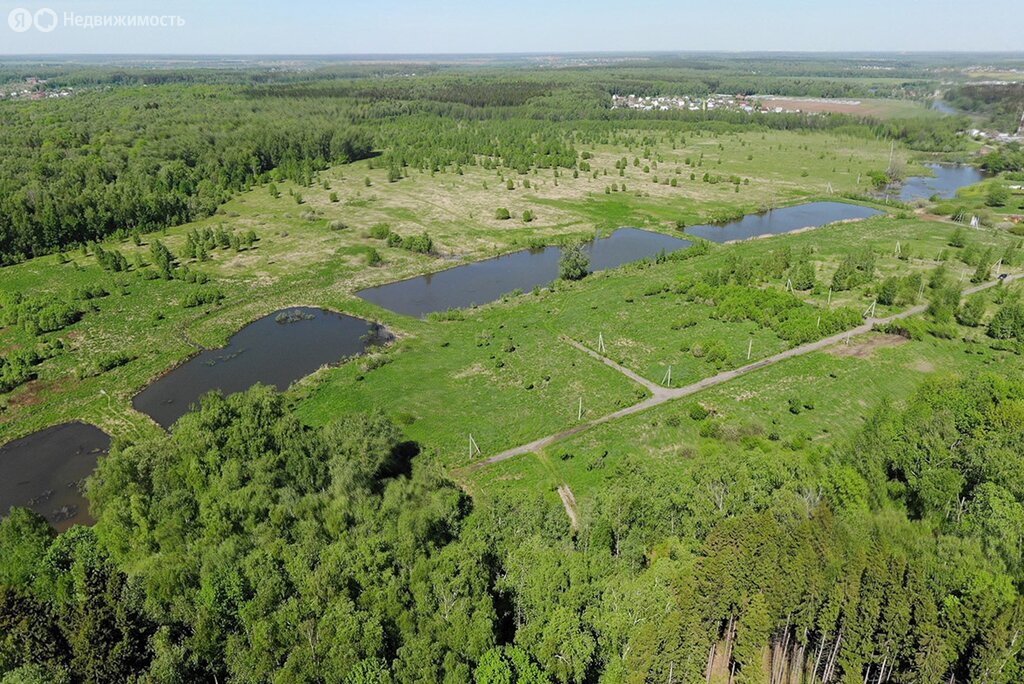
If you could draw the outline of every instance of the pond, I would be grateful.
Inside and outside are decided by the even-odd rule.
[[[905,202],[911,202],[918,199],[927,199],[935,195],[948,199],[954,197],[960,188],[981,182],[985,177],[983,172],[976,167],[967,165],[935,164],[928,165],[935,175],[927,177],[923,176],[913,176],[906,178],[899,188],[898,199]]]
[[[84,481],[94,470],[99,456],[110,449],[110,437],[94,426],[81,423],[67,423],[43,430],[0,447],[0,516],[5,516],[12,506],[27,507],[43,516],[61,532],[74,524],[92,524],[81,488]]]
[[[187,412],[206,392],[217,389],[227,394],[243,391],[258,383],[272,385],[282,390],[298,379],[308,375],[322,366],[365,352],[368,347],[386,342],[389,338],[387,331],[378,324],[319,308],[297,307],[273,313],[246,326],[231,337],[227,346],[201,352],[154,382],[134,397],[133,405],[166,428]]]
[[[558,277],[558,264],[561,254],[560,247],[547,247],[541,249],[521,251],[498,257],[454,267],[443,271],[363,290],[356,294],[363,299],[398,313],[418,317],[434,312],[485,304],[517,289],[525,291],[546,285]],[[620,228],[607,237],[588,242],[586,248],[591,256],[591,269],[598,272],[666,252],[687,248],[692,243],[683,239],[634,228]]]
[[[741,219],[730,223],[699,225],[687,228],[685,232],[717,243],[729,242],[749,239],[760,236],[782,234],[805,228],[822,226],[837,221],[868,218],[882,213],[878,210],[864,206],[839,202],[815,202],[772,210],[763,213],[746,215]]]

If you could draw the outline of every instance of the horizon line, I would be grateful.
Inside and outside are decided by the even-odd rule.
[[[891,55],[987,55],[1018,56],[1024,59],[1024,50],[977,50],[961,49],[925,50],[902,50],[898,49],[866,50],[741,50],[717,48],[712,49],[604,50],[499,51],[495,52],[464,51],[442,52],[357,52],[351,53],[311,52],[307,53],[297,52],[156,52],[150,53],[128,52],[40,52],[0,53],[0,58],[31,58],[50,57],[55,58],[100,57],[123,58],[131,57],[152,58],[220,57],[227,58],[320,58],[442,57],[504,57],[549,56],[610,55],[622,56],[673,55]]]

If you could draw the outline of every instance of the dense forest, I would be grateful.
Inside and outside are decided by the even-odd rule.
[[[1024,120],[1024,84],[1020,83],[984,84],[966,84],[951,89],[944,97],[948,102],[959,109],[986,117],[987,123],[1000,130],[1008,132],[1015,132]]]
[[[956,133],[965,123],[956,117],[936,121],[898,120],[883,122],[846,116],[779,115],[755,120],[746,112],[639,112],[610,110],[612,93],[665,94],[728,92],[828,96],[877,95],[914,96],[916,86],[907,81],[893,93],[879,93],[871,86],[809,74],[807,65],[781,63],[773,76],[740,76],[735,68],[714,62],[680,71],[660,64],[546,72],[497,69],[494,74],[451,70],[410,77],[395,72],[331,66],[307,73],[259,79],[250,70],[213,69],[209,72],[92,67],[53,77],[53,84],[73,83],[82,88],[74,96],[33,102],[0,102],[0,264],[71,248],[115,234],[153,231],[210,215],[231,195],[258,183],[286,179],[309,185],[319,169],[383,152],[397,176],[405,165],[435,170],[488,161],[523,173],[536,168],[580,168],[578,143],[599,140],[655,124],[680,133],[695,127],[761,126],[782,129],[836,129],[870,138],[895,139],[917,149],[949,152],[963,146]],[[10,67],[6,79],[23,72]]]
[[[305,428],[272,391],[260,388],[225,399],[212,395],[167,436],[114,447],[87,488],[98,525],[55,534],[41,518],[19,509],[0,523],[0,669],[8,682],[217,681],[360,682],[485,682],[704,681],[707,668],[732,673],[736,682],[1019,682],[1024,675],[1021,645],[1024,503],[1019,477],[1024,451],[1024,396],[1020,379],[988,376],[928,380],[903,410],[882,406],[851,443],[829,450],[780,451],[764,438],[750,436],[703,456],[686,485],[647,481],[625,468],[571,531],[563,512],[540,498],[477,508],[459,488],[416,458],[417,448],[381,415],[352,415],[322,429]]]
[[[213,90],[172,87],[159,93],[144,89],[85,93],[65,100],[41,103],[8,103],[0,108],[0,260],[9,261],[103,238],[114,233],[146,232],[211,214],[228,197],[272,173],[276,176],[301,179],[330,164],[364,158],[371,152],[370,138],[346,125],[337,108],[323,107],[299,112],[285,103],[267,101],[263,107],[245,107],[242,100]]]

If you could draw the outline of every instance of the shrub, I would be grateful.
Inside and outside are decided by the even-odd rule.
[[[986,205],[992,207],[1001,207],[1006,205],[1010,195],[1009,191],[1004,185],[994,184],[989,189],[986,195],[985,202]]]
[[[432,240],[428,233],[425,231],[417,236],[409,236],[402,239],[401,246],[405,249],[414,252],[428,254],[433,252],[433,245]]]
[[[1002,305],[988,325],[987,334],[994,339],[1005,340],[1013,339],[1020,340],[1024,339],[1024,306],[1017,301]]]
[[[213,304],[218,302],[224,298],[224,294],[216,287],[202,287],[194,289],[187,293],[182,302],[182,306],[186,308],[191,308],[207,304]]]
[[[956,315],[957,322],[968,327],[975,327],[979,325],[984,314],[985,310],[985,301],[983,297],[975,296],[965,301],[958,311]]]
[[[960,288],[953,286],[947,286],[934,290],[931,294],[927,310],[927,314],[933,322],[942,325],[948,325],[953,323],[955,314],[959,308],[961,293]]]
[[[573,281],[582,279],[588,275],[590,271],[590,259],[589,255],[585,250],[582,244],[577,243],[563,248],[559,261],[559,278],[563,280],[568,280]]]
[[[511,218],[511,215],[508,209],[502,207],[495,210],[495,219],[500,220],[507,220]]]
[[[816,284],[816,276],[814,264],[808,261],[805,261],[795,268],[792,277],[792,284],[793,288],[799,291],[805,291],[812,290]]]
[[[702,405],[698,403],[692,403],[688,409],[688,414],[691,419],[695,421],[702,421],[709,417],[710,411]]]
[[[35,377],[34,367],[41,359],[34,349],[30,350],[17,350],[5,356],[0,356],[0,392],[8,392]]]
[[[97,358],[95,365],[98,373],[106,372],[118,367],[125,365],[132,360],[128,354],[121,352],[106,353]]]
[[[370,237],[376,239],[387,239],[391,233],[391,228],[389,224],[385,223],[379,223],[370,227],[369,232]]]
[[[877,299],[878,303],[888,306],[894,304],[899,293],[900,289],[900,282],[898,278],[894,276],[890,276],[885,279],[878,288],[877,295]]]
[[[45,305],[36,312],[29,326],[35,333],[53,332],[64,328],[76,322],[81,316],[79,309],[71,304],[64,302],[54,301]]]
[[[963,228],[957,227],[952,234],[949,241],[949,246],[957,248],[963,248],[966,244],[966,237]]]
[[[875,266],[875,256],[869,247],[856,255],[852,254],[846,256],[839,266],[833,277],[832,288],[837,291],[848,290],[871,281],[874,276]]]

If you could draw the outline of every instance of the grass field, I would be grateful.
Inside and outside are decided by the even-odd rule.
[[[473,433],[484,457],[569,427],[577,422],[579,398],[583,397],[586,418],[597,417],[640,399],[617,374],[558,338],[567,335],[595,349],[601,334],[609,357],[658,384],[671,364],[676,387],[746,364],[749,339],[754,341],[751,360],[758,360],[792,346],[768,329],[748,321],[725,321],[712,317],[710,307],[690,302],[672,291],[673,284],[694,274],[712,272],[736,257],[755,258],[773,250],[813,248],[821,282],[828,282],[842,255],[872,247],[880,254],[876,268],[882,275],[932,271],[955,228],[943,223],[881,217],[864,221],[718,248],[708,255],[658,264],[645,263],[594,275],[579,283],[507,298],[502,302],[466,312],[465,319],[417,324],[415,339],[404,340],[387,353],[385,365],[358,363],[326,372],[302,389],[297,410],[311,423],[323,423],[339,413],[374,406],[408,425],[407,432],[447,465],[463,465],[475,459],[468,451],[468,434]],[[833,306],[851,305],[859,310],[871,302],[867,286],[833,296]],[[717,342],[726,345],[726,358],[714,361],[693,351],[698,344],[711,345]],[[1010,240],[1004,233],[976,231],[971,237],[980,244],[1005,244]],[[828,297],[827,286],[801,296],[825,311]],[[898,239],[919,258],[897,259],[891,251]],[[877,307],[880,317],[905,306]],[[768,285],[782,291],[786,283]]]
[[[311,377],[295,393],[302,414],[321,423],[346,410],[380,406],[447,464],[464,462],[470,431],[488,452],[574,423],[581,394],[588,416],[637,401],[637,387],[558,339],[563,334],[591,343],[601,331],[617,359],[656,382],[671,363],[680,381],[714,373],[716,366],[683,354],[681,336],[671,329],[681,309],[672,297],[644,293],[694,267],[688,261],[623,270],[470,312],[464,321],[432,322],[413,320],[371,306],[352,295],[358,289],[543,242],[555,242],[628,224],[674,233],[676,220],[690,225],[721,216],[825,197],[827,192],[865,192],[868,172],[885,168],[890,148],[882,143],[824,133],[755,132],[723,136],[691,135],[673,148],[661,134],[633,131],[589,148],[591,173],[541,172],[525,176],[476,166],[432,174],[414,171],[395,184],[368,160],[322,173],[323,184],[300,188],[281,183],[278,198],[263,186],[232,199],[214,217],[143,238],[142,244],[110,242],[132,262],[148,260],[149,243],[158,238],[179,255],[190,229],[223,226],[232,231],[254,230],[260,238],[252,249],[212,251],[208,261],[186,263],[194,271],[207,274],[224,295],[222,303],[186,309],[181,303],[192,286],[180,281],[145,280],[134,269],[117,275],[102,270],[92,255],[47,256],[3,269],[3,290],[65,297],[75,287],[101,285],[111,294],[94,301],[79,323],[44,338],[61,340],[66,349],[38,367],[38,378],[1,398],[0,443],[65,420],[86,420],[117,436],[135,436],[158,428],[131,407],[131,397],[151,380],[189,357],[197,345],[220,346],[241,326],[277,309],[297,305],[322,306],[384,322],[400,339],[379,361],[361,361]],[[872,243],[884,255],[901,239],[916,259],[879,259],[881,273],[931,269],[951,227],[914,220],[876,219],[855,227],[844,226],[718,249],[702,259],[708,269],[735,255],[753,255],[784,246],[814,248],[820,277],[826,279],[844,252]],[[723,323],[698,314],[698,324],[686,332],[695,339],[728,339],[726,366],[739,364],[753,332],[755,359],[783,348],[784,341],[747,323]],[[383,221],[403,236],[429,231],[442,258],[415,254],[369,237],[369,228]],[[27,333],[11,326],[0,331],[0,349],[7,351],[36,343]],[[129,363],[102,373],[89,372],[99,357],[114,351],[129,355]],[[837,294],[834,304],[865,305],[865,291]],[[383,256],[383,265],[367,268],[365,255],[371,246]],[[509,208],[513,218],[504,222],[493,217],[496,207]],[[814,291],[806,299],[822,306],[828,292]],[[528,224],[517,218],[528,208],[537,218]],[[996,233],[978,233],[980,242],[1000,240]],[[704,172],[725,179],[717,183],[702,181]],[[912,170],[904,154],[898,151],[899,162]]]
[[[741,490],[743,474],[759,467],[806,468],[806,455],[831,449],[843,447],[871,413],[886,405],[899,406],[929,373],[977,374],[989,370],[1004,373],[1024,370],[1024,358],[1014,353],[993,349],[979,330],[962,328],[963,338],[954,340],[927,339],[913,341],[876,332],[854,340],[850,346],[842,345],[785,362],[682,400],[599,426],[532,454],[476,470],[461,471],[469,489],[491,499],[543,495],[553,506],[558,500],[555,488],[568,483],[583,511],[594,504],[595,495],[623,477],[667,483],[686,481],[711,460],[729,463],[737,479],[731,484]],[[693,406],[700,406],[708,415],[702,419],[690,414]],[[798,412],[791,411],[791,398],[797,402]]]
[[[826,113],[842,113],[860,116],[869,116],[882,119],[904,117],[938,117],[943,115],[939,112],[931,109],[922,103],[909,100],[870,98],[841,98],[837,99],[788,97],[775,96],[758,98],[766,109],[781,107],[787,111],[799,110],[803,112]]]

